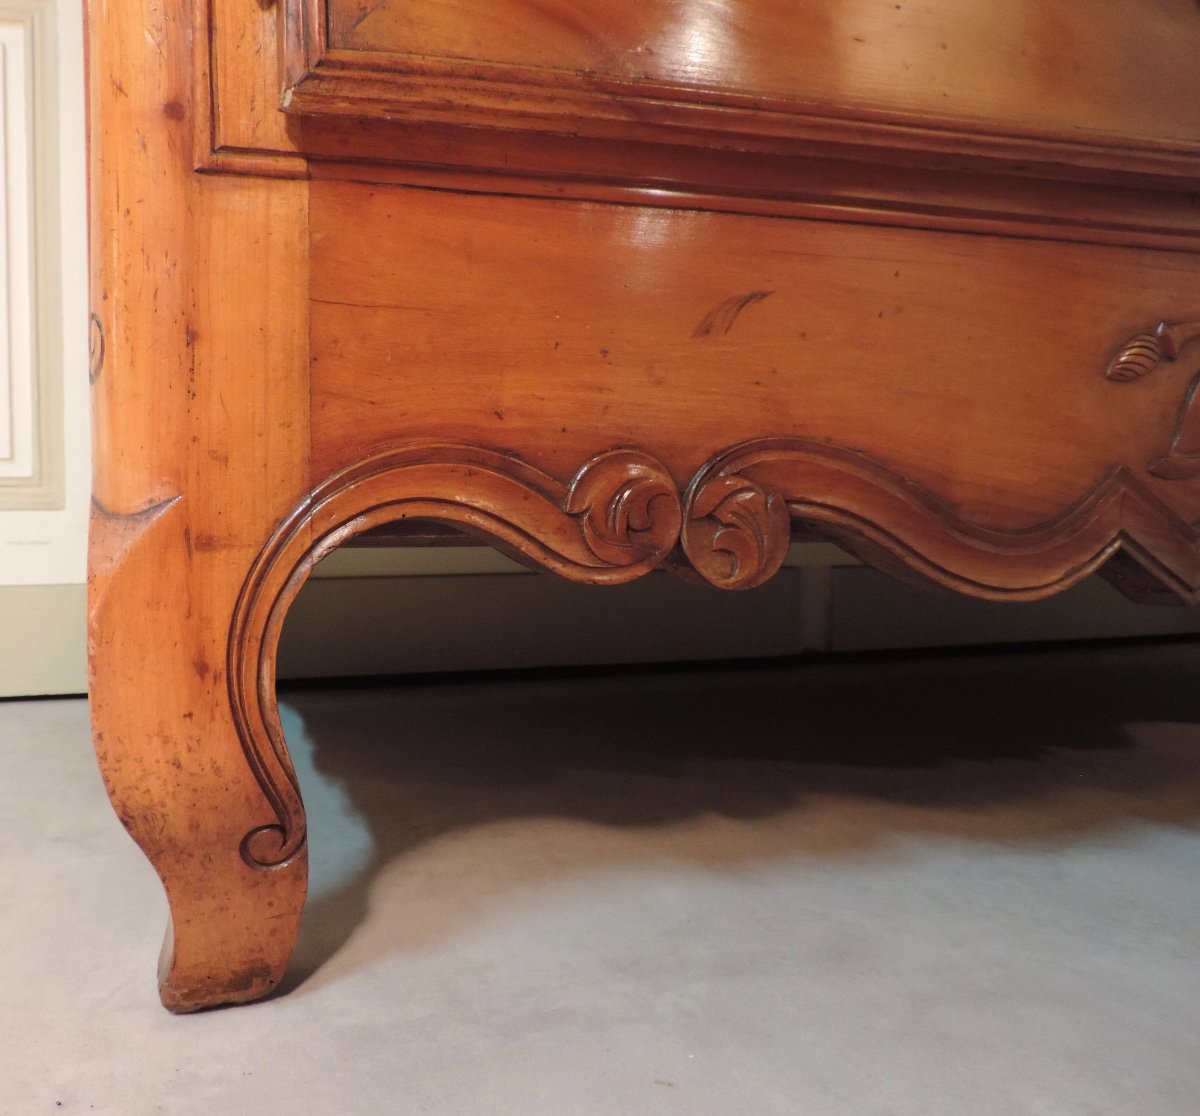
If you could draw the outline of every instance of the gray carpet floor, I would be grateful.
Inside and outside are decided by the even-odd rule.
[[[92,761],[83,700],[0,702],[0,885],[0,1113],[442,1114],[760,1116],[1196,1116],[1200,1097],[1200,644],[1169,644],[548,679],[504,679],[290,692],[282,707],[310,812],[314,865],[312,897],[286,992],[268,1003],[177,1018],[158,1007],[153,974],[166,911],[155,876],[113,818]]]

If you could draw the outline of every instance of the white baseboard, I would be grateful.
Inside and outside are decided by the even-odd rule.
[[[0,698],[83,693],[86,689],[86,590],[83,584],[0,587]]]

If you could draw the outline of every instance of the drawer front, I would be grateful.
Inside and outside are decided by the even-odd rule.
[[[1196,154],[1200,140],[1200,14],[1192,0],[1108,0],[1102,5],[1061,0],[614,0],[287,0],[290,32],[284,54],[288,103],[292,111],[472,123],[583,135],[625,135],[788,149],[798,140],[869,138],[877,125],[933,131],[934,136],[898,138],[909,150],[923,143],[962,150],[1019,138],[1103,147],[1116,167],[1138,153]]]
[[[1125,468],[1188,523],[1200,519],[1200,482],[1152,470],[1177,439],[1200,347],[1166,356],[1149,370],[1145,341],[1133,346],[1130,367],[1110,377],[1110,364],[1128,341],[1164,320],[1182,323],[1200,317],[1200,259],[1190,254],[1052,243],[673,209],[472,195],[321,180],[312,184],[312,374],[314,475],[407,437],[454,437],[511,449],[557,476],[567,476],[591,454],[620,445],[638,446],[663,459],[681,485],[712,455],[747,438],[805,438],[860,453],[920,486],[965,521],[1000,530],[1026,530],[1062,514],[1117,468]]]

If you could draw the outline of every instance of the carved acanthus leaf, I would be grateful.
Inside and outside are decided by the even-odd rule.
[[[590,551],[603,562],[625,568],[646,561],[658,562],[672,550],[679,536],[681,517],[680,501],[675,481],[658,461],[638,451],[621,449],[602,454],[589,461],[572,480],[564,507],[565,511],[578,519],[583,536]]]
[[[786,556],[790,538],[791,522],[786,502],[780,495],[761,486],[748,476],[730,473],[703,471],[694,481],[687,494],[685,519],[681,535],[683,549],[697,572],[709,583],[725,589],[747,589],[762,584],[777,572]]]

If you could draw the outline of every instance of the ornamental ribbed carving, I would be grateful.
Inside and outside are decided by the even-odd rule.
[[[1164,361],[1175,361],[1185,347],[1200,338],[1200,322],[1171,323],[1161,322],[1153,330],[1138,334],[1128,340],[1118,351],[1110,362],[1105,374],[1110,381],[1127,382],[1140,379],[1152,372]]]

